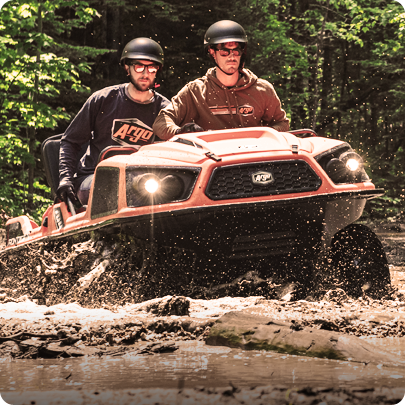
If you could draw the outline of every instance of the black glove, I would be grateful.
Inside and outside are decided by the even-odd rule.
[[[80,208],[82,205],[79,200],[74,189],[72,182],[68,180],[69,181],[62,181],[62,183],[60,183],[58,188],[56,192],[56,198],[55,202],[63,202],[68,203],[68,199],[71,201],[76,208]]]
[[[197,124],[193,123],[188,123],[186,124],[180,128],[179,128],[176,130],[176,134],[188,133],[197,132],[201,132],[205,130]]]

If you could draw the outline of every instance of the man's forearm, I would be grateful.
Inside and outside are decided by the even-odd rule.
[[[163,140],[167,140],[173,137],[176,133],[176,131],[180,126],[176,125],[173,119],[167,111],[161,110],[153,125],[153,131],[156,136]]]
[[[289,130],[289,121],[290,120],[286,119],[285,120],[278,122],[273,125],[271,125],[271,127],[280,132],[285,132]]]
[[[79,158],[79,152],[74,145],[69,142],[62,140],[60,148],[59,163],[59,182],[65,181],[67,180],[71,181],[75,173],[77,162]]]

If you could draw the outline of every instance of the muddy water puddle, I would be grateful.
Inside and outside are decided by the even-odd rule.
[[[127,355],[117,358],[82,358],[58,360],[45,359],[39,360],[0,360],[0,392],[4,394],[8,392],[68,390],[82,389],[87,390],[108,389],[112,390],[144,388],[192,388],[197,386],[214,387],[222,387],[232,385],[239,387],[247,387],[267,385],[281,385],[293,388],[308,386],[315,387],[367,388],[384,387],[405,389],[405,368],[401,367],[365,364],[342,361],[318,359],[259,351],[245,351],[223,347],[206,346],[203,342],[179,342],[179,350],[173,353],[149,355]],[[392,338],[390,348],[384,346],[385,350],[405,352],[405,341],[397,342]]]

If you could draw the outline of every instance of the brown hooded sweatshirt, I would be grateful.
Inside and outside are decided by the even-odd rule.
[[[229,88],[222,84],[216,77],[215,68],[210,68],[206,75],[189,83],[182,88],[177,95],[172,98],[171,103],[166,108],[161,110],[153,125],[154,134],[161,139],[167,140],[174,136],[177,129],[185,124],[193,122],[199,125],[205,130],[216,130],[245,127],[268,126],[280,131],[289,131],[289,120],[272,85],[265,80],[259,78],[248,69],[243,69],[236,86]]]

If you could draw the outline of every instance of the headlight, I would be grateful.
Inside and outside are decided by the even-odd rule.
[[[147,173],[133,178],[132,187],[139,195],[143,199],[152,199],[159,203],[170,202],[181,196],[184,190],[184,184],[181,178],[175,175],[168,175],[161,178],[151,173]]]
[[[181,178],[175,175],[166,175],[161,181],[161,187],[162,191],[166,196],[168,198],[171,200],[175,200],[181,196],[184,190],[184,184]]]
[[[364,171],[362,158],[356,153],[352,151],[349,151],[342,154],[337,158],[332,158],[326,165],[325,170],[328,175],[334,183],[349,183],[357,181],[362,181],[361,178]]]
[[[156,167],[152,168],[132,167],[128,167],[126,171],[127,199],[127,205],[130,207],[163,204],[185,200],[189,198],[200,170],[199,168],[182,169],[176,168],[160,168]]]
[[[348,171],[353,174],[362,170],[363,166],[363,162],[361,157],[356,153],[352,151],[350,151],[342,154],[339,158],[345,165]]]
[[[160,188],[160,179],[156,176],[147,172],[146,174],[141,175],[133,178],[132,184],[132,188],[137,192],[144,197],[152,197]]]
[[[346,165],[347,169],[351,172],[355,172],[359,169],[360,165],[360,162],[358,160],[354,159],[349,159],[346,163]]]

